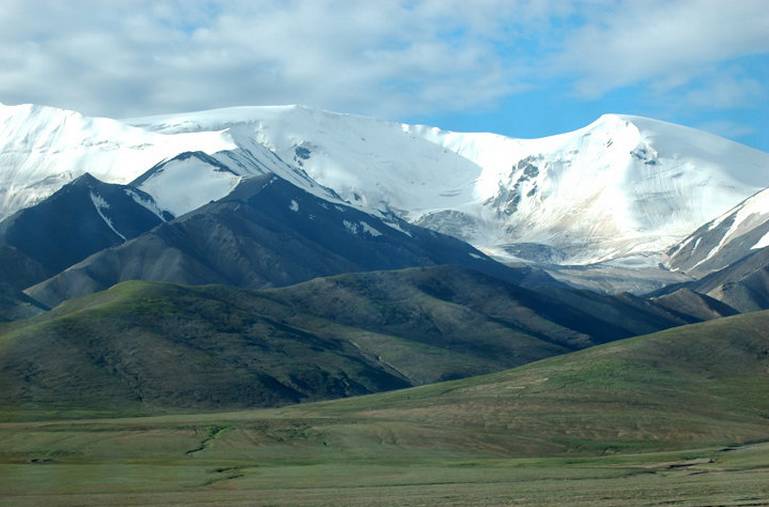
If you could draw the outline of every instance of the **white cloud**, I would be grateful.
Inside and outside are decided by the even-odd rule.
[[[769,7],[765,0],[682,0],[678,1],[656,0],[635,0],[626,2],[614,2],[586,10],[586,22],[578,29],[565,36],[561,52],[552,58],[551,65],[556,72],[573,74],[576,78],[576,89],[582,96],[595,97],[624,86],[645,83],[658,90],[680,86],[705,72],[711,71],[713,65],[748,55],[769,53]]]
[[[765,93],[761,83],[751,78],[717,74],[710,77],[701,85],[685,93],[683,101],[689,106],[704,109],[732,109],[750,105],[761,99]]]
[[[496,50],[495,41],[508,30],[504,20],[518,15],[522,23],[541,16],[542,2],[513,3],[505,0],[380,2],[315,0],[235,2],[213,1],[119,1],[28,2],[8,0],[0,16],[0,100],[8,102],[41,102],[67,106],[99,114],[125,115],[241,104],[271,104],[300,102],[323,107],[385,115],[456,109],[492,103],[518,86],[516,73]]]
[[[338,110],[392,117],[492,106],[508,95],[556,80],[559,90],[574,84],[581,95],[597,97],[611,90],[640,83],[660,93],[697,82],[700,87],[687,95],[689,105],[737,104],[755,98],[756,80],[742,72],[731,73],[709,82],[702,77],[722,69],[718,65],[744,55],[769,52],[769,11],[764,0],[613,1],[609,0],[321,0],[78,0],[3,0],[0,10],[0,101],[8,103],[35,102],[74,108],[92,114],[127,116],[235,105],[301,103]]]

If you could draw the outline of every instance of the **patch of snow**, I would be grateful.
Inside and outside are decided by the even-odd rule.
[[[109,204],[104,198],[97,194],[92,191],[90,193],[90,197],[95,209],[99,215],[109,228],[118,236],[124,241],[126,241],[126,237],[119,232],[114,226],[111,220],[106,215],[104,212],[110,208]]]
[[[691,269],[695,269],[707,261],[713,258],[727,243],[731,238],[732,234],[736,231],[740,224],[736,219],[732,224],[729,229],[720,239],[719,243],[709,251],[707,255],[693,266]]]
[[[402,228],[398,222],[394,220],[390,220],[384,219],[381,221],[386,225],[395,230],[408,236],[413,238],[413,234],[406,230]]]
[[[697,250],[702,240],[702,239],[700,236],[695,242],[694,247],[693,245],[693,250]]]
[[[358,234],[359,226],[355,223],[347,220],[343,220],[342,222],[344,226],[348,231],[349,232],[353,234]]]
[[[766,233],[756,244],[751,247],[751,250],[760,249],[769,246],[769,233]]]
[[[192,157],[181,160],[171,160],[160,168],[137,186],[141,190],[152,196],[159,207],[169,211],[176,217],[198,208],[212,201],[226,196],[234,189],[241,180],[241,176],[220,169],[200,159]]]
[[[157,205],[154,200],[145,198],[135,191],[129,188],[125,188],[125,193],[129,196],[138,204],[150,211],[163,221],[167,221],[163,212]]]
[[[362,229],[362,231],[368,234],[373,237],[383,236],[382,235],[380,231],[373,227],[371,225],[364,221],[360,221],[359,223]]]

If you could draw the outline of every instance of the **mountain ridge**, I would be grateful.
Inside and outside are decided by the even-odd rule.
[[[185,214],[121,245],[98,252],[47,280],[26,290],[29,295],[49,306],[54,306],[64,300],[105,289],[119,282],[132,279],[166,281],[187,284],[221,283],[250,288],[288,285],[320,276],[349,272],[441,264],[456,264],[492,274],[502,279],[554,285],[561,284],[543,272],[529,268],[510,268],[496,262],[461,240],[409,224],[393,216],[367,214],[350,205],[333,204],[272,174],[243,179],[226,197]]]
[[[672,270],[685,272],[701,276],[715,272],[751,254],[761,248],[769,246],[769,187],[752,195],[731,209],[700,227],[679,243],[670,248],[666,253],[665,265]]]
[[[700,131],[638,116],[607,114],[580,130],[539,139],[513,139],[496,134],[447,132],[434,127],[400,124],[354,115],[315,110],[304,106],[247,107],[131,119],[126,123],[29,106],[4,106],[0,119],[0,133],[7,133],[6,145],[0,145],[0,167],[5,167],[7,189],[14,180],[15,196],[0,196],[0,209],[8,210],[33,202],[69,178],[100,160],[108,170],[95,173],[96,177],[131,182],[152,167],[184,152],[199,151],[223,161],[216,153],[230,150],[267,151],[257,157],[266,161],[274,154],[284,164],[268,162],[269,170],[317,193],[323,186],[355,206],[372,210],[393,212],[414,223],[459,236],[491,254],[514,259],[506,246],[520,242],[537,243],[561,250],[564,263],[586,264],[648,252],[657,254],[699,226],[769,183],[769,155]],[[18,130],[49,153],[41,158],[20,141]],[[221,197],[200,195],[197,204]],[[584,186],[584,181],[594,181],[595,189]],[[92,132],[92,122],[98,123],[100,132]],[[53,125],[46,131],[46,117]],[[15,107],[18,118],[8,112]]]
[[[43,267],[46,277],[53,276],[90,255],[106,248],[119,245],[174,217],[159,209],[149,195],[136,188],[124,185],[104,183],[86,172],[66,184],[49,197],[32,206],[22,209],[0,222],[0,245],[14,248]]]

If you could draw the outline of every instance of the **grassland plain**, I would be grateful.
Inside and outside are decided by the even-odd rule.
[[[759,506],[769,504],[769,388],[769,312],[757,312],[621,341],[487,375],[380,394],[275,409],[116,419],[56,420],[0,423],[0,502],[5,505],[601,505]]]

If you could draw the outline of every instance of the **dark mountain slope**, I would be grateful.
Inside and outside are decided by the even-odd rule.
[[[261,176],[245,180],[229,195],[161,226],[123,245],[100,252],[60,274],[32,288],[28,293],[45,304],[54,305],[66,299],[105,289],[118,282],[133,279],[164,281],[188,284],[220,283],[250,288],[288,285],[320,276],[349,272],[443,264],[451,264],[472,268],[508,281],[533,285],[558,283],[543,272],[529,268],[512,269],[495,262],[466,243],[438,233],[410,225],[396,218],[377,217],[348,206],[330,203],[274,176]]]
[[[48,309],[43,305],[11,286],[0,283],[0,323],[22,319],[34,316],[44,312]]]
[[[35,206],[21,210],[0,223],[0,245],[13,248],[41,266],[45,275],[30,281],[25,287],[51,276],[94,253],[106,248],[120,244],[145,232],[164,220],[137,201],[142,201],[148,206],[152,206],[152,197],[128,186],[103,183],[86,173]]]
[[[4,245],[0,245],[0,283],[14,288],[20,290],[30,286],[38,281],[45,278],[46,274],[46,269],[38,262],[30,258],[25,254],[12,246]]]
[[[39,263],[31,259],[14,247],[0,244],[0,323],[28,317],[41,313],[46,308],[20,291],[45,277],[46,271]]]
[[[669,294],[656,298],[652,300],[655,304],[665,308],[677,315],[680,315],[691,322],[704,321],[734,315],[738,313],[735,309],[724,303],[704,294],[699,293],[687,288],[681,288]]]
[[[399,325],[413,326],[412,316],[427,307],[430,301],[441,301],[488,316],[497,323],[561,345],[569,350],[683,324],[685,320],[670,314],[663,308],[631,296],[611,296],[562,287],[540,287],[535,290],[502,281],[484,274],[451,266],[440,266],[334,276],[316,279],[287,288],[261,291],[264,296],[287,305],[298,313],[319,316],[342,324],[395,334]],[[429,330],[420,330],[421,335],[443,336],[452,329],[436,326]],[[400,308],[410,309],[398,314]],[[463,332],[471,330],[469,325]]]
[[[747,256],[719,271],[715,272],[692,284],[691,288],[699,292],[705,293],[743,312],[753,311],[763,309],[769,309],[769,248],[764,248]]]

